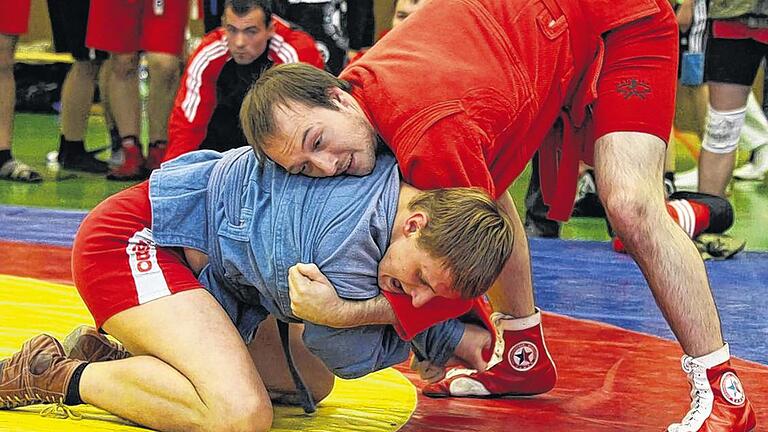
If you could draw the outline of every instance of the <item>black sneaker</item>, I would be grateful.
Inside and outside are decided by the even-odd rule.
[[[108,165],[107,163],[96,158],[93,154],[86,152],[82,153],[73,153],[69,154],[65,153],[59,153],[58,157],[58,161],[62,169],[102,174],[108,172]]]

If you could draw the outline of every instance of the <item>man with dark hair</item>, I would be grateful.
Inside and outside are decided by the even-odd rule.
[[[169,142],[165,154],[156,154],[149,164],[155,169],[160,162],[199,148],[221,151],[248,145],[239,128],[238,115],[242,100],[251,83],[257,79],[263,71],[275,64],[303,62],[322,68],[323,62],[312,38],[307,34],[295,28],[288,22],[273,14],[270,0],[228,0],[224,7],[223,26],[207,34],[200,45],[189,59],[179,87],[169,122]]]
[[[728,345],[723,342],[719,318],[701,257],[688,236],[666,211],[662,180],[664,155],[673,117],[676,81],[678,32],[674,14],[667,0],[624,0],[605,2],[581,0],[471,0],[430,2],[376,44],[365,56],[345,70],[338,83],[329,85],[321,73],[290,65],[267,72],[246,97],[240,115],[248,142],[291,172],[312,176],[365,175],[374,167],[378,137],[395,153],[405,180],[419,187],[477,186],[488,190],[513,219],[517,238],[523,238],[523,225],[506,190],[536,152],[540,151],[542,191],[552,219],[566,220],[571,214],[580,159],[595,167],[598,189],[611,225],[641,269],[662,312],[685,352],[681,366],[693,385],[691,409],[681,422],[670,425],[670,431],[751,431],[755,425],[754,412],[731,365]],[[458,374],[424,391],[437,396],[493,396],[538,394],[551,390],[557,378],[534,303],[529,250],[526,241],[517,241],[501,277],[489,292],[503,336],[504,348],[489,370]],[[286,96],[290,93],[310,96],[301,100]],[[326,96],[319,104],[313,97]]]

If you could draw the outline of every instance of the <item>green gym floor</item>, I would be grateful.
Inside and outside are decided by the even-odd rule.
[[[86,210],[93,207],[106,197],[133,183],[106,181],[102,175],[68,172],[49,168],[46,163],[46,153],[58,149],[58,119],[56,115],[20,113],[16,115],[14,135],[13,153],[16,157],[40,170],[44,177],[43,184],[31,185],[0,180],[0,205],[13,205]],[[736,221],[729,233],[733,236],[747,240],[747,250],[768,251],[768,236],[764,231],[768,221],[768,184],[760,182],[734,182],[730,198],[736,212]],[[562,228],[562,237],[566,239],[609,240],[604,223],[601,219],[574,218]],[[108,137],[102,116],[94,115],[90,117],[86,145],[89,150],[108,146]],[[531,171],[526,170],[511,190],[519,211],[524,212],[523,198]],[[693,167],[694,161],[684,146],[678,145],[677,166],[680,171]],[[109,153],[103,152],[99,157],[106,159]]]

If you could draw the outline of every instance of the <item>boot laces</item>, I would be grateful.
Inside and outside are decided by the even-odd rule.
[[[705,421],[711,409],[711,404],[713,396],[706,373],[706,368],[695,363],[692,357],[685,355],[681,361],[683,370],[686,374],[691,388],[690,393],[691,400],[690,409],[686,415],[682,420],[680,426],[690,428],[684,430],[697,430]]]
[[[81,413],[68,406],[63,403],[64,402],[60,400],[45,406],[39,413],[41,417],[64,419],[81,420],[83,417]]]

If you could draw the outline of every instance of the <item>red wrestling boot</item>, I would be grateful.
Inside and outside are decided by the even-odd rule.
[[[147,174],[144,167],[145,161],[138,139],[134,136],[129,136],[122,139],[121,146],[117,151],[113,151],[113,156],[110,161],[110,169],[107,175],[108,180],[126,181],[131,180],[142,180],[146,178]]]
[[[754,430],[756,425],[755,415],[750,402],[745,393],[740,381],[730,363],[729,347],[726,343],[722,348],[710,354],[698,358],[694,358],[686,355],[682,356],[682,368],[686,372],[691,388],[691,408],[681,422],[670,425],[666,431],[671,432],[750,432]]]
[[[150,143],[148,150],[148,154],[144,165],[145,171],[150,172],[159,168],[165,156],[167,149],[167,141],[163,140],[160,140]]]
[[[425,386],[422,391],[426,395],[432,397],[483,397],[524,396],[545,393],[553,388],[557,379],[556,369],[546,347],[543,336],[540,311],[537,309],[535,314],[525,318],[517,319],[498,313],[492,314],[491,318],[496,331],[496,342],[492,356],[487,369],[483,372],[465,369],[454,369],[448,372],[445,379],[437,383]]]

